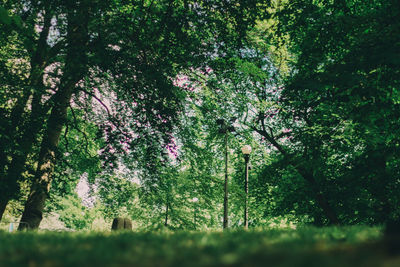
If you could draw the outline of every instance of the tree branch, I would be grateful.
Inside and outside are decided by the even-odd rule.
[[[116,122],[115,122],[116,120],[112,114],[111,113],[108,107],[104,103],[101,99],[100,99],[94,94],[82,88],[79,88],[79,90],[88,95],[92,97],[106,110],[109,121],[110,122],[111,122],[113,126],[115,126],[120,133],[125,137],[129,139],[131,139],[131,136],[124,132]]]
[[[86,133],[85,133],[77,127],[77,120],[74,110],[70,104],[69,105],[69,106],[71,110],[71,111],[75,124],[76,127],[73,127],[77,130],[81,133],[82,133],[86,142],[85,152],[89,155],[91,155],[88,152],[88,148],[89,144],[88,139]]]
[[[261,119],[262,130],[258,129],[257,127],[253,126],[249,127],[258,133],[262,136],[266,138],[271,144],[281,152],[284,156],[289,158],[290,156],[282,146],[267,132],[263,119]]]
[[[48,50],[48,53],[46,58],[49,63],[53,63],[52,59],[56,56],[65,45],[66,44],[65,40],[62,40],[58,42]]]
[[[66,129],[64,135],[65,145],[66,151],[69,151],[68,147],[69,143],[67,137],[69,128],[69,124],[67,121],[66,125]]]

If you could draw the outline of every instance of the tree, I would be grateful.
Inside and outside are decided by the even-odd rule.
[[[10,18],[16,26],[13,30],[23,41],[21,47],[30,61],[30,75],[28,81],[18,83],[22,93],[11,101],[13,107],[6,110],[8,121],[23,121],[23,124],[13,124],[12,128],[4,128],[4,136],[12,136],[13,132],[21,133],[20,144],[12,141],[13,149],[4,148],[4,152],[7,156],[2,166],[4,188],[10,188],[1,203],[3,211],[10,198],[16,197],[17,185],[29,157],[35,158],[30,166],[36,161],[38,165],[23,218],[33,229],[39,225],[46,196],[50,188],[52,171],[56,162],[56,152],[71,98],[81,92],[90,96],[89,101],[96,99],[108,112],[108,122],[100,123],[108,144],[103,150],[104,159],[111,164],[114,159],[113,150],[122,148],[121,143],[129,144],[133,147],[147,136],[156,135],[154,139],[161,145],[170,143],[172,126],[177,123],[175,115],[179,112],[182,92],[172,84],[172,78],[184,68],[201,66],[213,54],[227,52],[229,47],[240,44],[240,38],[257,16],[257,1],[231,3],[206,1],[162,1],[157,3],[140,1],[129,3],[125,1],[104,1],[100,3],[89,1],[76,1],[69,3],[54,1],[27,1],[19,2],[9,1],[3,10],[12,13],[1,20],[9,32]],[[107,91],[113,98],[113,108],[108,108],[97,93]],[[106,83],[109,87],[96,91],[88,84]],[[128,119],[134,117],[134,123]],[[14,39],[15,45],[20,40]],[[43,78],[49,78],[46,83]]]
[[[397,35],[393,34],[400,24],[397,15],[400,11],[398,3],[394,1],[375,1],[371,2],[351,1],[342,1],[306,3],[306,1],[292,1],[279,14],[281,22],[280,27],[283,32],[290,35],[289,47],[295,56],[293,67],[295,71],[287,81],[283,94],[286,102],[297,111],[298,115],[308,120],[313,129],[313,137],[318,136],[315,140],[330,149],[348,156],[342,158],[342,165],[347,165],[347,170],[336,174],[335,181],[340,186],[339,191],[349,192],[349,201],[344,205],[354,205],[358,199],[372,199],[365,202],[364,211],[369,210],[370,222],[383,222],[396,215],[396,199],[388,196],[397,194],[396,178],[398,174],[397,168],[393,168],[393,163],[398,161],[396,154],[398,143],[396,136],[399,110],[397,93],[398,81],[398,70]],[[346,183],[351,179],[356,179],[356,183]],[[359,208],[353,212],[362,212],[363,208]],[[316,132],[317,127],[322,131]]]
[[[47,38],[51,25],[51,16],[49,2],[45,1],[41,3],[32,3],[31,8],[23,11],[24,2],[15,3],[7,2],[7,6],[2,8],[2,17],[14,21],[14,23],[7,23],[7,19],[2,25],[5,34],[1,42],[11,41],[9,45],[4,46],[2,61],[3,76],[2,74],[4,93],[4,104],[1,111],[3,116],[1,132],[2,144],[8,144],[1,147],[1,151],[3,160],[0,165],[2,177],[1,184],[2,192],[0,202],[0,219],[9,200],[18,196],[18,183],[25,169],[25,164],[29,156],[35,148],[35,143],[37,136],[43,127],[41,120],[50,107],[46,103],[42,103],[43,98],[49,98],[49,94],[45,91],[45,86],[42,82],[46,67],[53,63],[56,55],[61,49],[61,44],[50,47],[47,43]],[[45,15],[39,23],[42,27],[42,31],[38,34],[34,29],[34,22],[39,10],[44,10]],[[6,8],[15,9],[15,14],[11,16]],[[10,91],[17,93],[6,94]],[[31,108],[27,111],[28,104]]]

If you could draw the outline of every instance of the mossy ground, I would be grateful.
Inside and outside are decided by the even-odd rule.
[[[381,237],[381,228],[358,227],[324,228],[280,229],[240,231],[210,232],[105,232],[32,232],[12,233],[0,232],[0,266],[132,266],[342,266],[400,266],[400,256],[388,255]]]

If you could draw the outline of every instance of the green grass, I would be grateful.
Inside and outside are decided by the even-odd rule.
[[[357,227],[327,228],[307,228],[295,230],[262,230],[214,232],[207,233],[197,232],[160,232],[156,233],[114,232],[93,233],[47,232],[34,232],[12,233],[0,232],[0,266],[131,266],[342,266],[400,266],[400,257],[390,257],[385,251],[381,241],[381,228]]]

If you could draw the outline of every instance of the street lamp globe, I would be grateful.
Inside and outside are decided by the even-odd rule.
[[[249,155],[251,153],[252,149],[250,145],[244,145],[241,149],[243,154],[245,155]]]

